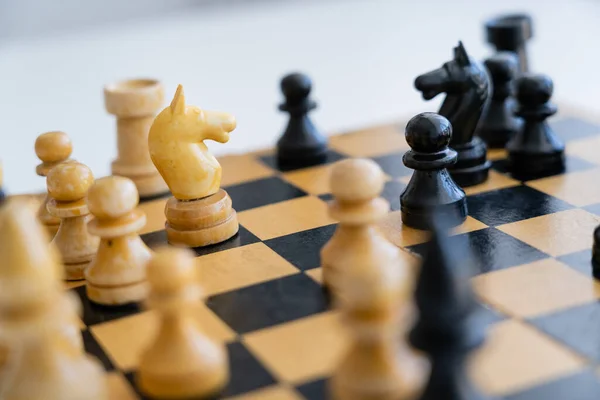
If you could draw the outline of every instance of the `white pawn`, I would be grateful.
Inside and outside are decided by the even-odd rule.
[[[350,346],[332,377],[329,389],[334,400],[396,400],[409,398],[420,385],[422,377],[413,356],[408,350],[406,342],[402,340],[404,319],[410,303],[413,279],[409,264],[402,258],[400,250],[392,244],[377,230],[376,223],[389,212],[389,203],[379,196],[384,186],[384,176],[379,166],[373,161],[364,159],[348,159],[338,163],[333,167],[330,179],[331,191],[335,199],[330,205],[330,214],[341,222],[334,236],[323,250],[330,286],[333,290],[334,303],[340,310],[350,338]]]
[[[151,256],[151,252],[141,239],[138,233],[146,223],[146,217],[143,211],[136,208],[139,202],[139,196],[136,186],[133,181],[125,177],[109,176],[97,180],[88,191],[87,203],[90,211],[94,217],[88,224],[88,232],[92,235],[100,237],[101,241],[97,252],[89,266],[85,271],[87,297],[93,302],[105,305],[121,305],[133,302],[138,302],[146,298],[148,291],[148,285],[146,277],[146,265]]]
[[[66,297],[61,282],[63,272],[56,249],[48,243],[48,234],[35,215],[36,210],[19,200],[10,200],[0,210],[0,299],[0,333],[8,346],[0,376],[0,398],[6,400],[108,400],[108,394],[105,373],[100,363],[82,350],[81,342],[73,338],[77,328],[75,309],[77,305],[74,297]]]
[[[163,248],[156,251],[148,266],[147,274],[151,289],[148,301],[149,307],[156,310],[160,315],[158,334],[141,356],[137,378],[138,385],[142,392],[153,398],[177,399],[202,398],[219,393],[229,381],[229,368],[224,344],[214,342],[203,333],[194,314],[195,308],[203,296],[198,280],[195,260],[190,250],[177,248]]]
[[[39,176],[46,177],[51,169],[57,165],[68,160],[71,155],[73,149],[71,140],[66,133],[59,131],[51,131],[39,135],[35,143],[35,151],[37,156],[42,162],[36,168],[36,172]],[[51,239],[56,233],[60,224],[60,218],[50,215],[47,209],[47,204],[50,198],[47,194],[40,206],[38,213],[38,217],[42,223],[47,228]]]
[[[90,218],[89,211],[86,201],[87,192],[94,180],[91,170],[83,164],[74,162],[60,164],[51,169],[47,177],[47,183],[48,193],[51,198],[47,205],[48,210],[50,214],[61,219],[60,226],[52,242],[60,252],[65,271],[65,279],[70,280],[80,280],[84,278],[83,271],[87,267],[97,251],[99,243],[99,238],[88,233],[87,223]]]

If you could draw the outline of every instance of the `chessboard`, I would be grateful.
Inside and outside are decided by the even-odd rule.
[[[399,197],[413,173],[402,163],[402,156],[409,148],[404,138],[404,123],[396,122],[331,136],[327,161],[320,165],[287,171],[278,170],[274,149],[219,158],[223,171],[222,185],[232,198],[240,223],[239,233],[224,243],[195,249],[206,301],[199,307],[197,317],[208,335],[227,344],[231,378],[220,399],[326,399],[328,381],[347,342],[345,330],[322,285],[319,252],[337,227],[328,214],[327,203],[331,198],[328,182],[329,170],[336,161],[351,157],[369,158],[379,164],[387,177],[383,195],[390,203],[391,211],[380,227],[388,239],[403,250],[406,261],[417,266],[429,235],[401,224]],[[600,121],[580,112],[559,106],[559,112],[549,123],[566,144],[566,169],[562,174],[525,181],[515,180],[507,171],[505,150],[489,150],[493,166],[486,183],[466,188],[469,215],[465,223],[454,229],[452,239],[472,248],[478,270],[471,283],[485,307],[489,327],[487,343],[473,356],[470,373],[485,393],[512,400],[597,399],[600,392],[600,345],[600,285],[593,279],[590,261],[593,232],[600,223],[600,160],[596,154],[600,144]],[[155,334],[158,315],[139,306],[102,308],[86,299],[84,281],[66,283],[67,289],[77,293],[83,304],[81,330],[86,351],[100,359],[109,375],[111,400],[144,399],[134,383],[138,356]],[[147,223],[140,236],[152,248],[167,245],[164,210],[167,196],[143,200],[138,207],[147,214]]]

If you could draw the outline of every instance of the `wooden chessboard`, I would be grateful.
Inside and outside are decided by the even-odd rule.
[[[383,196],[391,203],[392,212],[381,227],[393,243],[407,250],[407,260],[417,260],[427,236],[422,232],[401,226],[398,198],[412,174],[402,163],[402,155],[408,148],[403,136],[403,123],[394,123],[332,137],[328,164],[287,172],[278,171],[271,151],[222,158],[223,185],[232,198],[241,225],[239,235],[224,243],[196,251],[207,300],[197,313],[203,327],[213,337],[227,342],[232,376],[222,398],[249,399],[326,399],[326,382],[346,344],[345,334],[336,311],[331,310],[320,284],[319,251],[335,230],[335,223],[327,214],[328,173],[331,163],[346,157],[368,157],[376,161],[388,175]],[[474,287],[485,304],[490,324],[488,344],[474,357],[472,376],[486,392],[512,400],[597,399],[600,393],[600,302],[600,285],[592,279],[590,261],[593,229],[600,224],[600,123],[577,114],[563,111],[551,122],[558,135],[567,142],[567,171],[562,175],[521,182],[510,177],[506,170],[504,151],[489,151],[494,166],[487,183],[467,189],[469,219],[454,232],[453,240],[465,240],[475,253],[479,274],[473,278]],[[87,351],[100,359],[109,373],[113,399],[141,399],[134,382],[138,354],[155,334],[156,314],[136,307],[116,309],[98,307],[87,301],[82,283],[68,285],[83,301],[82,333]],[[140,206],[149,218],[141,238],[152,247],[166,245],[163,214],[166,197],[143,202]]]

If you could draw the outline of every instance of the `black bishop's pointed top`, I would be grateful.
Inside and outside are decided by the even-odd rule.
[[[432,231],[432,236],[427,246],[417,281],[415,293],[415,300],[419,315],[418,320],[410,335],[411,341],[415,347],[428,352],[435,352],[442,346],[466,349],[478,346],[483,340],[483,328],[475,317],[480,306],[476,299],[471,287],[470,280],[472,273],[472,253],[468,242],[460,237],[449,237],[447,218],[439,214],[434,216],[431,223]]]

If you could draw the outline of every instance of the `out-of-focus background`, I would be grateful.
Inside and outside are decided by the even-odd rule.
[[[597,94],[600,84],[597,39],[600,35],[600,2],[589,0],[353,0],[101,0],[0,0],[0,120],[0,158],[4,166],[4,184],[10,194],[45,190],[45,181],[34,173],[38,161],[32,148],[36,137],[46,130],[65,130],[74,142],[74,157],[90,166],[97,177],[110,174],[110,163],[116,153],[115,119],[104,111],[102,88],[105,84],[127,78],[144,77],[157,78],[165,84],[167,105],[178,83],[184,84],[188,104],[230,112],[237,117],[238,127],[227,144],[208,143],[215,154],[238,153],[272,145],[284,129],[285,118],[276,108],[281,99],[278,79],[289,71],[304,71],[312,77],[319,107],[313,114],[314,121],[326,134],[406,118],[419,111],[436,110],[441,98],[425,103],[412,87],[414,77],[447,61],[460,38],[473,56],[482,59],[493,52],[484,40],[483,23],[488,17],[507,12],[528,12],[534,17],[534,37],[528,49],[531,70],[549,74],[555,81],[555,101],[600,112]]]

